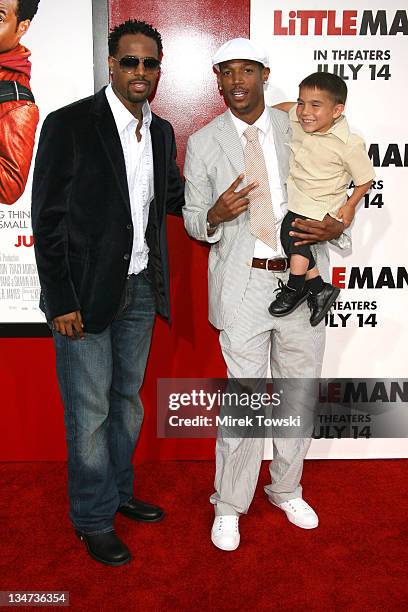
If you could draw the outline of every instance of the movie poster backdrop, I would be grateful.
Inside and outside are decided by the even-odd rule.
[[[37,142],[42,123],[48,113],[75,100],[91,95],[94,90],[92,12],[92,0],[72,0],[68,3],[54,0],[41,0],[38,11],[33,20],[27,34],[21,39],[21,43],[31,51],[32,70],[31,87],[40,111],[40,122],[37,129]],[[0,324],[44,323],[44,317],[38,307],[40,289],[35,262],[31,224],[31,194],[32,176],[35,154],[35,150],[29,178],[24,194],[14,205],[0,204]]]

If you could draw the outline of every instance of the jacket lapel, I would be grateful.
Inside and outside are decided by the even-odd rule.
[[[154,177],[154,198],[150,208],[154,208],[156,219],[161,216],[160,209],[163,205],[164,201],[164,178],[166,174],[165,167],[165,142],[162,131],[153,112],[150,131],[152,142]]]
[[[273,131],[274,141],[278,164],[278,168],[281,184],[283,186],[287,183],[288,169],[288,163],[290,152],[289,144],[290,142],[290,128],[288,124],[280,121],[280,117],[269,107],[269,114]]]
[[[238,175],[245,172],[245,166],[243,148],[235,127],[228,111],[219,117],[218,123],[216,137],[226,156],[233,166]],[[275,145],[277,155],[279,172],[282,185],[286,183],[288,169],[287,169],[289,153],[290,153],[288,145],[290,137],[290,128],[285,124],[281,123],[270,108],[269,113],[271,119]],[[245,178],[243,182],[245,185]]]
[[[130,213],[130,203],[125,162],[121,143],[114,118],[105,95],[104,88],[95,94],[93,111],[96,116],[96,129],[102,144],[102,146],[111,164],[114,176],[117,181],[120,192],[127,207]]]
[[[227,158],[228,158],[238,175],[245,172],[245,165],[242,145],[237,132],[228,111],[219,117],[218,122],[218,129],[215,136],[224,152]]]

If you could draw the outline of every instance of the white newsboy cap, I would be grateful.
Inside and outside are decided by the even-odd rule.
[[[212,59],[212,65],[219,71],[219,63],[227,61],[240,59],[253,61],[261,63],[265,67],[269,67],[269,59],[267,51],[260,45],[246,38],[235,38],[223,44],[216,52]]]

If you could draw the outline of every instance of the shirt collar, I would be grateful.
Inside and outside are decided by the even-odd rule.
[[[325,133],[328,134],[330,133],[336,136],[342,141],[346,144],[348,141],[350,134],[350,130],[345,116],[341,115],[335,122],[331,128]]]
[[[122,133],[131,123],[137,123],[136,119],[118,98],[114,92],[110,83],[105,90],[105,94],[115,120],[116,125],[119,133]],[[152,115],[149,103],[146,99],[142,108],[143,126],[149,130],[152,119]]]
[[[314,132],[309,135],[313,136],[316,135],[321,137],[330,134],[332,134],[338,138],[346,144],[348,141],[350,134],[350,130],[345,116],[341,115],[340,117],[336,119],[332,127],[326,132],[322,133],[318,132]],[[300,123],[297,117],[296,112],[296,105],[290,109],[289,114],[290,119],[295,122]]]
[[[266,106],[263,112],[253,125],[256,127],[266,135],[270,127],[270,119],[269,112]],[[229,108],[229,113],[236,128],[239,136],[241,138],[246,130],[250,125],[236,117]]]

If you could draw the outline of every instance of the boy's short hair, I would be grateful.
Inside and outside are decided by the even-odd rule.
[[[347,86],[343,79],[334,74],[326,72],[316,72],[304,78],[299,85],[299,89],[306,88],[316,89],[327,92],[332,98],[336,104],[345,104],[347,97]]]
[[[28,20],[32,20],[36,13],[37,13],[38,7],[40,0],[17,0],[17,8],[16,12],[17,20],[18,25],[22,21]]]

